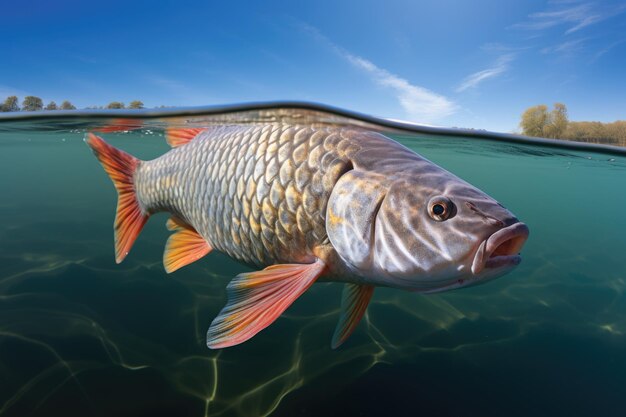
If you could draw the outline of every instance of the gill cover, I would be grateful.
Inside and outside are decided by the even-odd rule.
[[[386,177],[380,174],[356,170],[352,170],[343,175],[335,185],[329,199],[326,216],[326,226],[329,239],[337,252],[348,265],[360,271],[372,270],[374,266],[373,246],[375,231],[376,216],[382,204],[386,194]]]

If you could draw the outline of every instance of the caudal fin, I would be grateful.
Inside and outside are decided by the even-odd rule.
[[[116,217],[114,225],[116,263],[121,263],[128,253],[147,220],[149,216],[143,213],[136,196],[133,180],[133,176],[140,160],[106,143],[102,138],[90,133],[85,141],[92,149],[94,153],[113,182],[118,192],[118,200]]]

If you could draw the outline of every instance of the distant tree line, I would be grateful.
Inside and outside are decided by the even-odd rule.
[[[0,111],[5,112],[27,111],[50,110],[73,110],[77,108],[69,101],[63,101],[59,107],[53,100],[44,107],[42,99],[34,96],[26,96],[22,102],[22,106],[20,108],[18,97],[16,96],[9,96],[4,101],[0,107]]]
[[[45,107],[42,98],[34,96],[25,96],[20,106],[18,96],[9,96],[4,101],[0,107],[1,112],[33,111],[48,110],[75,110],[76,108],[71,102],[66,100],[61,103],[61,105],[57,105],[55,101],[50,101]],[[87,107],[87,109],[144,109],[144,103],[139,100],[134,100],[129,103],[128,106],[121,102],[114,101],[105,106],[97,106]]]
[[[123,102],[114,101],[105,106],[92,106],[86,108],[88,109],[144,109],[144,102],[137,100],[135,100],[130,102],[127,107]]]
[[[621,146],[626,146],[626,120],[620,120],[610,123],[606,123],[591,121],[569,121],[566,105],[560,103],[555,103],[553,109],[549,111],[547,106],[543,104],[531,107],[525,110],[521,117],[520,126],[524,135],[536,137],[540,137],[571,140],[575,141],[607,144]]]

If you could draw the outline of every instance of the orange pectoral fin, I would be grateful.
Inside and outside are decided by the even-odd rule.
[[[353,284],[345,284],[342,294],[340,317],[333,336],[331,346],[334,349],[338,347],[345,342],[355,329],[363,316],[366,310],[374,290],[374,286]]]
[[[242,343],[251,338],[272,323],[303,293],[307,290],[324,271],[325,265],[320,259],[311,264],[289,264],[273,265],[261,271],[239,274],[227,285],[228,299],[227,304],[213,321],[207,333],[207,346],[212,349],[228,347]]]
[[[172,147],[177,147],[185,144],[189,142],[195,138],[198,134],[207,129],[203,128],[168,128],[166,131],[166,140],[168,144]]]
[[[194,228],[178,219],[170,218],[167,223],[167,229],[175,232],[167,240],[163,258],[164,266],[167,273],[173,272],[207,255],[212,249],[208,243]]]

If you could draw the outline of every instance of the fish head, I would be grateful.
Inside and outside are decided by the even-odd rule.
[[[521,260],[519,253],[529,234],[528,227],[494,199],[473,186],[424,159],[418,166],[393,175],[354,170],[342,176],[332,191],[327,210],[327,230],[331,243],[350,271],[369,283],[422,292],[438,292],[484,282],[505,274],[517,266]]]

